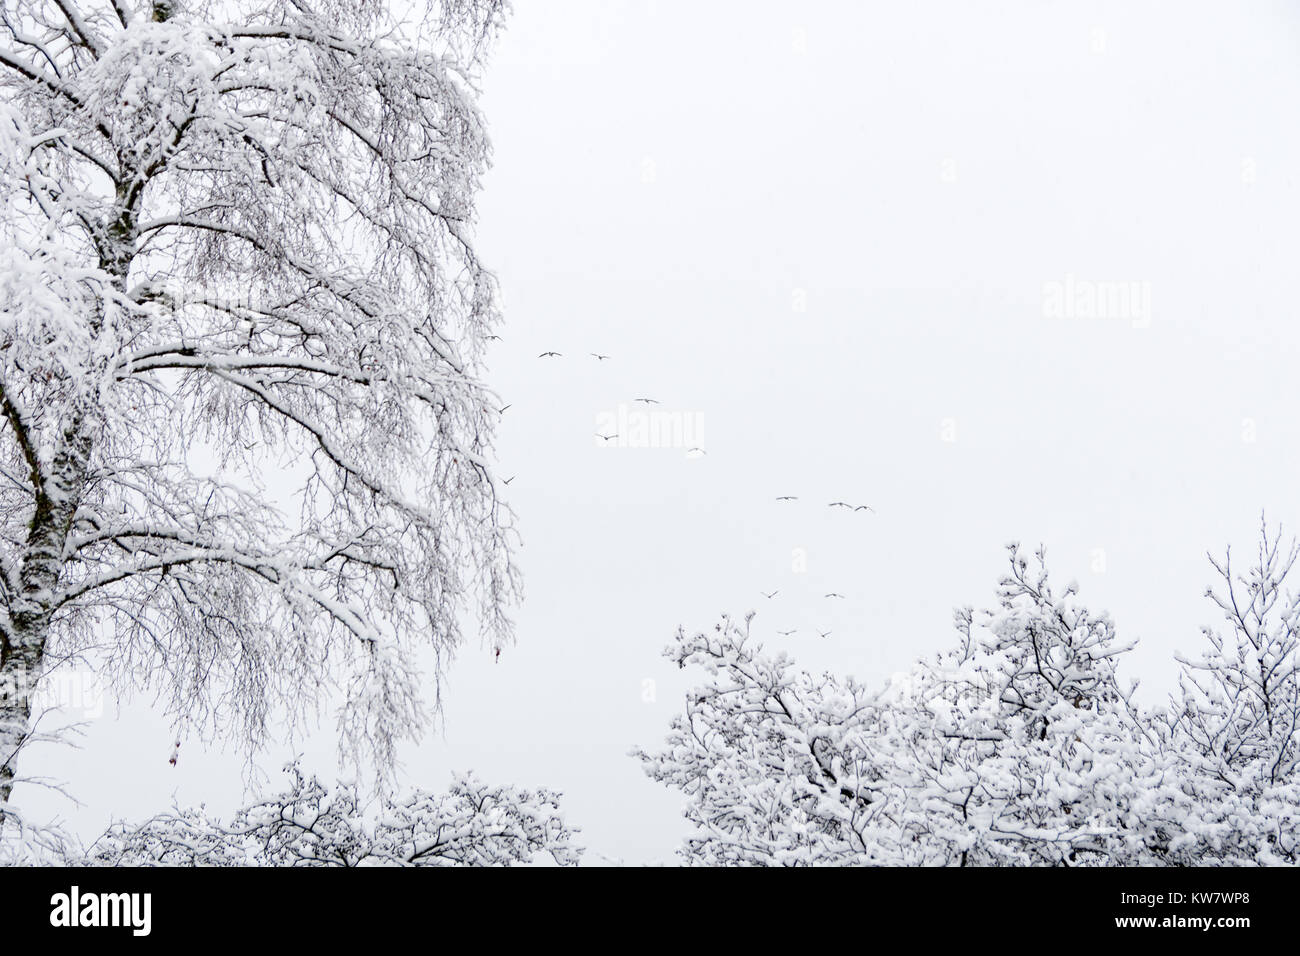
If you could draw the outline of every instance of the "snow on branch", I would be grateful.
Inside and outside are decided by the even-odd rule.
[[[239,810],[227,825],[195,809],[160,815],[138,826],[116,825],[90,848],[86,858],[93,864],[115,866],[269,866],[341,867],[364,866],[509,866],[547,857],[561,865],[577,865],[582,851],[572,843],[577,831],[567,826],[559,810],[558,795],[550,791],[488,786],[469,776],[458,776],[445,794],[417,791],[401,800],[388,799],[368,810],[359,803],[356,785],[343,783],[329,789],[315,777],[305,777],[295,763],[286,768],[294,780],[289,790]]]

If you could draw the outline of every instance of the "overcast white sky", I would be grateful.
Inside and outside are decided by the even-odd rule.
[[[756,609],[759,636],[808,664],[877,682],[952,640],[952,606],[991,603],[1007,540],[1046,544],[1053,573],[1141,642],[1124,667],[1152,703],[1175,686],[1174,649],[1194,650],[1209,615],[1207,549],[1253,547],[1260,511],[1300,531],[1297,360],[1300,355],[1300,126],[1300,13],[1286,3],[811,3],[520,1],[484,84],[497,161],[481,200],[481,251],[501,277],[507,321],[491,357],[491,381],[509,403],[498,445],[525,540],[526,601],[518,616],[519,643],[494,664],[489,650],[468,646],[449,673],[444,730],[405,755],[409,784],[441,789],[452,768],[474,768],[484,780],[557,787],[590,849],[631,863],[666,860],[686,832],[677,797],[645,778],[627,750],[659,742],[689,680],[659,654],[679,624],[703,630],[722,613]],[[88,835],[114,815],[138,818],[176,802],[227,810],[244,796],[239,755],[186,740],[172,769],[170,726],[137,704],[94,721],[80,753],[33,751],[24,772],[62,777],[88,806],[44,801]],[[641,395],[662,401],[653,411],[691,423],[707,455],[598,442],[603,418]],[[1129,317],[1052,317],[1045,305],[1068,279],[1079,289],[1141,292]],[[308,757],[331,776],[328,723]],[[875,514],[826,508],[836,498],[874,506]],[[807,554],[806,574],[791,569],[796,548]],[[260,761],[272,773],[287,750]]]

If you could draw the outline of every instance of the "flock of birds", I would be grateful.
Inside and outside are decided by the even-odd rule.
[[[843,508],[850,512],[866,511],[874,514],[875,510],[872,506],[864,504],[855,504],[841,500],[828,502],[827,507],[834,508]],[[846,600],[846,594],[832,591],[824,594],[822,598],[830,600]],[[775,498],[776,502],[794,502],[800,500],[798,495],[782,495]],[[764,591],[759,592],[763,598],[770,600],[775,599],[780,592],[778,588],[770,592]],[[785,637],[793,636],[799,633],[797,629],[777,630],[778,635]],[[826,638],[830,636],[833,631],[827,630],[815,629],[819,637]]]
[[[828,507],[840,507],[855,511],[867,510],[874,513],[874,508],[868,505],[854,505],[850,503],[842,501],[835,501],[828,503]],[[775,499],[781,502],[799,500],[797,496],[786,495],[784,496],[779,496]]]
[[[537,357],[541,358],[558,357],[563,357],[563,353],[555,351],[547,351],[542,353]],[[588,353],[590,356],[595,358],[599,361],[604,361],[612,358],[612,356],[596,353]]]
[[[645,396],[633,398],[634,403],[639,403],[649,406],[663,404],[660,400]],[[553,350],[547,350],[538,355],[538,359],[557,358],[564,357],[564,353]],[[687,457],[699,457],[707,454],[703,448],[693,447],[686,450]],[[600,362],[609,361],[613,356],[606,354],[592,352],[586,354]],[[594,436],[606,442],[614,440],[620,436],[616,433],[606,434],[598,432]],[[499,410],[503,412],[511,406],[508,405]],[[499,339],[499,336],[491,336],[490,338]]]
[[[874,514],[875,510],[872,506],[864,504],[855,504],[841,500],[828,502],[827,507],[834,508],[841,508],[854,513],[864,511]],[[538,355],[538,359],[562,358],[565,354],[554,350],[547,350]],[[648,397],[637,397],[632,401],[650,406],[662,404],[659,400]],[[794,502],[800,500],[798,495],[781,495],[774,498],[778,503]],[[823,597],[828,600],[846,600],[846,596],[838,592],[826,592]],[[587,354],[599,362],[609,361],[613,357],[606,354],[592,352]],[[618,438],[618,433],[606,434],[598,432],[594,436],[607,442]],[[782,637],[790,637],[799,633],[798,629],[786,629],[775,632]],[[697,457],[705,454],[704,449],[696,447],[687,450],[687,455]],[[776,589],[770,592],[760,591],[761,595],[768,600],[776,598],[780,591]],[[814,629],[820,638],[826,638],[833,634],[831,630]],[[502,482],[508,485],[516,475]],[[507,405],[500,409],[502,413],[511,406]]]

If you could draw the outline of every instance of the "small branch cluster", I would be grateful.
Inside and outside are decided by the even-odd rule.
[[[239,810],[227,825],[195,809],[157,816],[138,826],[117,825],[104,834],[86,855],[90,864],[116,866],[283,866],[300,867],[510,865],[527,863],[545,854],[561,865],[577,865],[581,852],[573,842],[576,831],[565,824],[558,805],[559,795],[545,789],[527,790],[512,786],[490,787],[469,776],[458,776],[449,791],[439,795],[418,790],[400,801],[387,799],[368,811],[359,801],[356,785],[341,784],[329,789],[315,777],[306,777],[295,763],[287,768],[294,781],[288,791]]]

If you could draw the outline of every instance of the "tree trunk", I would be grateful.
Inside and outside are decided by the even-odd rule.
[[[45,474],[39,462],[32,461],[35,507],[18,574],[19,593],[10,603],[10,634],[0,647],[0,829],[4,824],[4,805],[9,802],[14,783],[18,753],[30,734],[31,697],[40,675],[69,533],[86,483],[93,442],[90,424],[95,414],[84,407],[74,411]],[[136,238],[134,209],[128,186],[116,185],[118,214],[109,222],[99,242],[99,264],[111,277],[115,293],[124,296]],[[105,303],[103,299],[89,322],[91,334],[97,337],[103,328]]]
[[[57,452],[46,477],[37,476],[36,503],[19,572],[20,592],[11,604],[9,635],[0,646],[0,826],[4,821],[3,805],[9,801],[15,777],[18,753],[30,731],[31,697],[40,673],[67,539],[85,481],[91,445],[90,435],[77,422],[65,433],[63,447]]]

